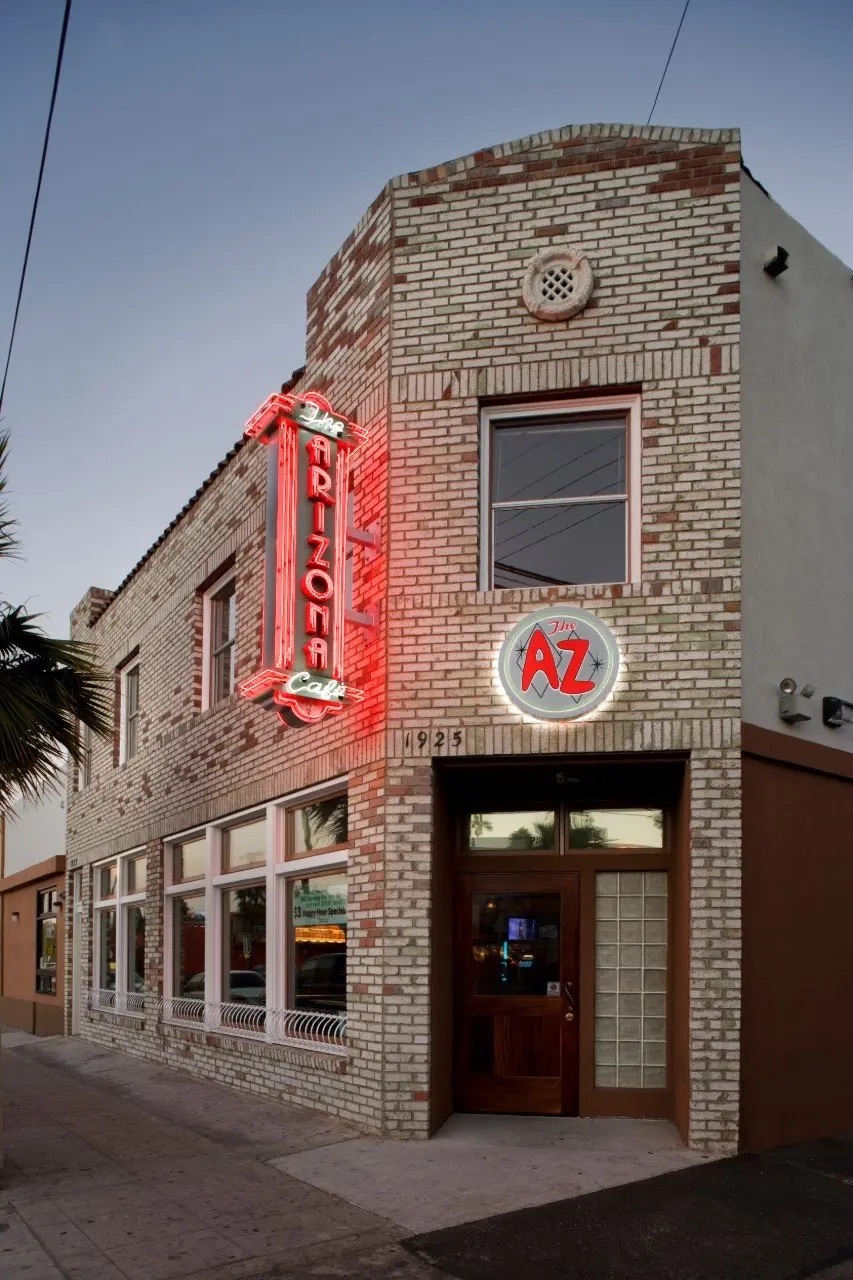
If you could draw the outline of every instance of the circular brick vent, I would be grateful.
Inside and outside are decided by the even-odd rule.
[[[578,251],[566,248],[553,248],[538,254],[529,265],[524,277],[522,293],[524,304],[533,315],[540,319],[554,321],[567,319],[581,310],[588,303],[593,291],[593,275],[588,260]]]

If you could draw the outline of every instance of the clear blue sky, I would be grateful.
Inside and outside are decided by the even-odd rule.
[[[13,438],[10,499],[21,524],[25,561],[0,567],[0,598],[30,602],[56,634],[66,634],[68,610],[90,584],[114,588],[240,434],[244,419],[303,360],[305,291],[388,177],[542,129],[595,121],[645,122],[683,0],[456,0],[313,0],[74,0],[39,217],[3,416]],[[850,69],[852,0],[692,0],[654,123],[741,127],[745,161],[778,201],[841,258],[853,263],[853,90]],[[6,0],[0,8],[0,109],[4,189],[0,207],[0,341],[5,355],[49,97],[63,0]],[[311,199],[290,194],[292,178]]]

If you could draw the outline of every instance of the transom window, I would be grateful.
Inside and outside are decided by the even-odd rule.
[[[482,531],[482,584],[486,589],[561,584],[570,585],[625,582],[637,577],[639,565],[639,521],[631,507],[639,508],[639,400],[636,396],[544,406],[491,409],[483,413],[483,484],[482,507],[486,523]]]
[[[468,814],[464,820],[463,851],[475,853],[516,853],[526,851],[543,853],[570,852],[587,849],[608,850],[656,850],[664,848],[664,815],[662,810],[649,808],[578,809],[567,812],[507,810]]]

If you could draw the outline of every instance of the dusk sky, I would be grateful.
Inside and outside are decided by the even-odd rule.
[[[645,122],[684,0],[553,0],[364,0],[358,4],[319,0],[75,0],[28,276],[4,408],[4,427],[12,433],[10,504],[19,521],[25,560],[0,566],[0,598],[29,603],[56,634],[67,634],[67,613],[89,585],[116,586],[238,437],[249,414],[304,358],[305,291],[389,177],[569,122]],[[853,263],[853,85],[850,75],[852,0],[692,0],[653,123],[742,128],[744,160],[777,201],[848,264]],[[0,340],[5,357],[47,112],[63,7],[62,0],[6,0],[0,8],[0,112],[4,179],[0,221]]]

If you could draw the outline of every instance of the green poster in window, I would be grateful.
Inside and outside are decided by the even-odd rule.
[[[346,925],[346,887],[339,891],[331,890],[321,887],[304,887],[298,885],[294,888],[292,902],[292,923],[297,926],[318,925]]]

